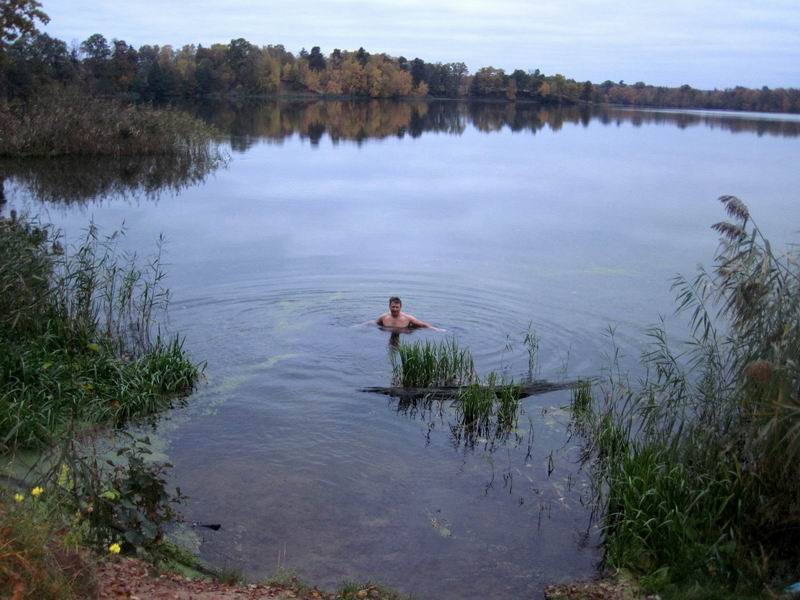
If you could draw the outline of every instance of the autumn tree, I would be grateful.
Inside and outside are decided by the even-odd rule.
[[[110,70],[110,75],[113,86],[117,92],[128,92],[132,89],[138,69],[138,52],[131,46],[122,40],[113,40],[113,49],[111,57]]]
[[[503,69],[498,69],[490,66],[479,69],[475,74],[472,83],[472,94],[476,96],[488,96],[500,94],[505,92],[507,78]]]

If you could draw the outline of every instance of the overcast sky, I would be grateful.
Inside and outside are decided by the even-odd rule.
[[[698,88],[751,87],[800,87],[800,0],[644,0],[638,1],[545,0],[300,0],[296,2],[247,0],[130,0],[126,3],[107,0],[41,0],[51,21],[44,31],[68,42],[79,42],[96,32],[109,39],[121,39],[137,47],[143,44],[173,45],[225,43],[240,36],[257,45],[282,44],[292,52],[318,45],[326,55],[335,48],[367,50],[435,62],[465,61],[471,72],[488,65],[507,69],[541,70],[547,74],[561,73],[576,80],[643,82],[673,86],[687,83]]]

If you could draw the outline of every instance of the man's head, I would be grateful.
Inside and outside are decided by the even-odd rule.
[[[402,303],[399,297],[392,296],[389,300],[389,307],[392,317],[398,317],[401,311]]]

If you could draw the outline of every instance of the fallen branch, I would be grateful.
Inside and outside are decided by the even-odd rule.
[[[392,387],[369,387],[360,389],[361,392],[381,394],[401,398],[415,398],[456,399],[460,391],[468,386],[442,386],[421,388],[401,387],[394,386]],[[591,379],[580,379],[563,382],[551,382],[544,380],[523,383],[492,386],[480,386],[483,388],[492,387],[496,392],[512,386],[518,390],[520,398],[561,390],[576,388],[591,381]]]

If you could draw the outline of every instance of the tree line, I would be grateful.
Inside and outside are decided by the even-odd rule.
[[[0,50],[0,96],[10,99],[30,97],[52,87],[71,87],[96,95],[123,95],[155,102],[173,98],[273,96],[283,94],[301,94],[377,98],[419,97],[530,100],[545,103],[602,103],[642,107],[724,109],[772,112],[800,112],[800,89],[752,89],[743,87],[721,90],[699,90],[686,85],[677,88],[606,81],[599,84],[575,81],[560,74],[546,75],[539,70],[517,69],[510,73],[490,65],[471,73],[463,62],[431,63],[422,59],[368,52],[363,48],[353,51],[335,49],[325,56],[318,46],[295,54],[280,45],[257,46],[240,37],[227,44],[187,45],[177,49],[169,45],[144,45],[137,48],[121,40],[108,41],[102,34],[94,34],[75,47],[44,33],[29,31],[18,36]]]

